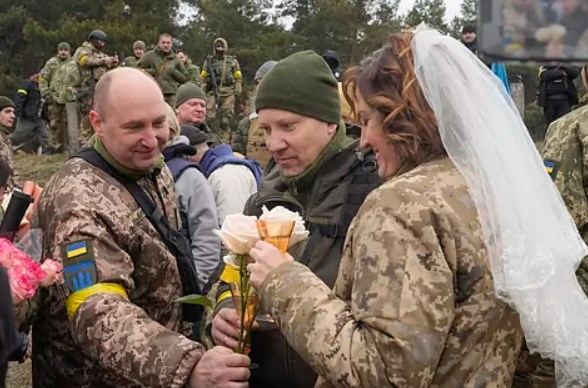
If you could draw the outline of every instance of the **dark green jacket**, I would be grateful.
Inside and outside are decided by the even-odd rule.
[[[303,216],[307,228],[310,232],[309,239],[292,247],[289,252],[295,259],[308,267],[331,288],[337,277],[343,246],[350,222],[367,194],[382,182],[376,174],[375,162],[357,149],[358,142],[354,141],[351,145],[340,151],[323,163],[309,187],[288,186],[283,182],[278,166],[264,180],[258,192],[250,198],[245,208],[245,214],[260,216],[264,205],[270,209],[280,205],[299,212]],[[287,343],[277,328],[253,332],[251,351],[252,361],[259,364],[259,368],[254,371],[250,380],[250,387],[312,388],[317,378],[316,374]],[[232,299],[228,298],[221,301],[217,307],[217,311],[224,307],[232,307]],[[217,296],[222,295],[228,288],[226,284],[221,283]]]
[[[134,56],[129,56],[125,58],[125,66],[128,67],[137,67],[137,64],[139,60],[139,58],[138,58],[133,55]]]
[[[147,52],[137,63],[137,67],[144,70],[154,77],[160,86],[164,95],[175,94],[179,86],[187,81],[187,72],[181,61],[174,52],[172,52],[165,54],[158,49]]]

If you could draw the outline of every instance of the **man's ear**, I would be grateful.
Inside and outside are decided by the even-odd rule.
[[[91,110],[89,114],[89,116],[90,122],[94,130],[99,136],[103,136],[103,129],[102,127],[103,121],[101,117],[97,111],[93,110]]]
[[[338,123],[329,123],[327,132],[329,136],[334,135],[338,127]]]

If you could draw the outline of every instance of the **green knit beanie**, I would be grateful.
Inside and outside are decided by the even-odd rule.
[[[146,45],[144,41],[138,40],[133,43],[133,50],[140,48],[146,51]]]
[[[206,101],[207,97],[204,91],[200,87],[193,83],[185,83],[179,87],[176,93],[176,97],[175,108],[176,108],[188,100],[193,98],[197,98]]]
[[[9,107],[15,108],[15,105],[13,101],[9,98],[5,96],[0,96],[0,111],[1,111],[6,108]]]
[[[67,50],[70,52],[71,52],[71,47],[69,43],[67,42],[60,42],[57,47],[58,50],[66,49]]]
[[[317,54],[312,51],[304,51],[293,54],[279,62],[267,74],[263,79],[256,94],[255,105],[257,112],[266,108],[271,108],[285,110],[305,116],[312,117],[327,123],[339,123],[341,119],[341,109],[337,82],[326,62]]]

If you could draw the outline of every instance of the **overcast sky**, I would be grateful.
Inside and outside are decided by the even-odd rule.
[[[459,14],[459,10],[461,2],[461,0],[444,0],[447,9],[446,16],[446,20],[449,21],[455,16]],[[405,14],[410,10],[415,2],[415,0],[401,0],[400,2],[399,9],[400,13]]]

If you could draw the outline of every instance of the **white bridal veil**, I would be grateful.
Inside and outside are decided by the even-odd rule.
[[[412,42],[417,78],[427,100],[437,117],[441,136],[448,154],[465,178],[477,209],[490,259],[497,294],[518,311],[529,349],[555,361],[559,387],[588,385],[588,300],[577,283],[574,272],[580,261],[588,252],[557,190],[544,168],[543,163],[512,100],[497,77],[461,43],[421,25],[416,31]]]

